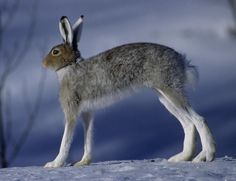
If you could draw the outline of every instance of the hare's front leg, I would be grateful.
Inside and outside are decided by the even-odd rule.
[[[78,162],[73,165],[78,167],[83,165],[87,165],[91,163],[92,155],[92,143],[93,125],[93,120],[92,113],[90,112],[83,112],[82,115],[83,119],[84,133],[84,153],[82,158],[81,161]]]
[[[49,162],[43,167],[48,168],[53,168],[62,167],[65,163],[68,156],[71,144],[73,137],[73,135],[76,123],[76,118],[71,116],[72,115],[66,115],[66,120],[63,137],[62,140],[60,148],[59,153],[53,162]]]

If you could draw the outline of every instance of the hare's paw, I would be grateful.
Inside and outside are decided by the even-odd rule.
[[[193,160],[193,162],[198,163],[196,162],[209,161],[213,161],[215,157],[216,147],[216,145],[213,139],[205,150],[204,148]]]
[[[187,152],[181,152],[173,156],[168,159],[169,162],[177,162],[186,161],[190,161],[192,157],[192,154]]]
[[[58,168],[63,166],[65,164],[61,162],[57,162],[55,159],[54,161],[46,163],[44,167],[45,168]]]
[[[88,165],[91,163],[91,159],[82,159],[82,160],[74,164],[73,166],[78,167]]]
[[[213,161],[215,157],[215,152],[203,150],[193,159],[194,164],[195,163],[206,161]]]

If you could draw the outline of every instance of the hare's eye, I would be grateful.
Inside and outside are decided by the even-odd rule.
[[[53,56],[57,56],[60,55],[61,52],[60,51],[58,48],[56,48],[52,50],[52,54]]]

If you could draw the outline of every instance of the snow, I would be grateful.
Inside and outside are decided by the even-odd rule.
[[[166,180],[174,181],[191,180],[200,180],[209,181],[213,180],[215,181],[219,180],[230,181],[236,180],[236,159],[230,157],[224,156],[226,157],[218,158],[212,162],[193,163],[189,162],[174,163],[170,163],[163,159],[144,160],[114,161],[100,162],[78,168],[68,166],[66,167],[54,169],[46,169],[42,167],[15,167],[4,169],[0,169],[0,180],[9,180],[7,181],[16,180],[22,180],[20,181],[29,180],[43,180],[47,181],[58,180],[79,180],[81,181],[86,180],[107,181],[111,181],[146,180],[144,181],[153,180],[159,181]]]

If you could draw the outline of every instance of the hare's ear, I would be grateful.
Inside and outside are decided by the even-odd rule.
[[[72,45],[73,38],[73,34],[72,30],[71,25],[67,17],[66,16],[62,16],[59,23],[59,29],[62,37],[65,43],[67,43],[71,45]]]
[[[80,40],[81,35],[82,31],[83,21],[84,16],[82,14],[78,19],[73,26],[73,44],[72,42],[73,46],[73,47],[77,48],[77,44]]]

